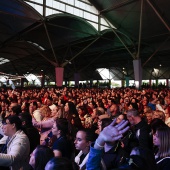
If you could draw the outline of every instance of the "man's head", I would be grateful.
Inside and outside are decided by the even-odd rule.
[[[119,110],[118,106],[116,104],[112,104],[110,108],[111,116],[114,116],[118,114]]]
[[[115,103],[114,99],[110,98],[108,100],[108,105],[110,108],[112,104],[116,104]]]
[[[138,111],[135,109],[131,109],[127,111],[127,118],[129,121],[131,125],[135,125],[141,121],[141,118]]]

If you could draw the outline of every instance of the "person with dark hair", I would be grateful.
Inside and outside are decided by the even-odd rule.
[[[105,149],[105,144],[107,143],[111,145],[112,144],[118,140],[122,138],[122,134],[126,132],[126,131],[130,128],[125,126],[128,124],[128,121],[122,121],[120,124],[116,125],[115,126],[116,120],[116,118],[112,123],[103,129],[96,140],[94,144],[91,145],[89,155],[88,160],[86,164],[87,169],[90,170],[100,170],[101,168],[101,159],[105,154],[104,152],[103,154],[103,149]],[[107,166],[106,168],[108,169]],[[110,156],[112,156],[111,154]],[[114,168],[113,166],[112,168]]]
[[[113,98],[109,98],[108,100],[108,104],[107,113],[110,117],[111,115],[110,107],[114,104],[115,104],[115,100]]]
[[[3,166],[10,167],[11,170],[19,170],[20,168],[24,168],[22,169],[26,170],[28,169],[28,162],[29,158],[30,146],[29,140],[27,136],[22,130],[22,123],[19,117],[15,115],[14,116],[10,116],[6,118],[5,119],[3,122],[3,127],[2,127],[4,134],[4,135],[8,136],[6,143],[7,151],[6,153],[0,153],[0,166]]]
[[[116,120],[116,124],[118,124],[123,120],[127,120],[127,118],[126,114],[120,114],[117,118]]]
[[[167,125],[167,127],[161,127],[157,129],[155,134],[153,136],[153,141],[154,145],[158,147],[158,151],[155,156],[157,167],[158,170],[169,170],[170,166],[170,129]]]
[[[32,101],[34,102],[31,102],[29,108],[29,112],[36,121],[39,122],[42,120],[41,114],[39,108],[38,110],[38,105],[36,101]]]
[[[136,109],[131,109],[127,111],[127,118],[129,121],[132,127],[132,129],[134,133],[134,139],[132,139],[131,144],[133,141],[134,145],[133,147],[138,147],[152,149],[153,146],[152,141],[149,134],[150,134],[151,130],[149,126],[145,120],[141,118],[140,114],[139,113]]]
[[[37,146],[33,152],[32,152],[30,156],[31,156],[30,159],[29,163],[33,169],[34,170],[43,170],[45,167],[47,163],[50,159],[54,157],[54,155],[53,150],[46,146],[40,145],[38,146]]]
[[[75,142],[74,140],[75,147],[77,150],[81,150],[80,151],[76,157],[75,156],[75,161],[81,170],[84,167],[86,167],[86,163],[89,155],[88,155],[90,148],[91,143],[95,141],[97,137],[97,136],[94,132],[89,129],[81,129],[83,130],[79,130],[76,135]]]
[[[129,109],[134,109],[138,110],[138,104],[136,103],[129,103],[128,109],[131,110]]]
[[[162,122],[164,121],[158,118],[154,118],[151,122],[150,125],[153,136],[155,134],[157,129],[161,127],[166,127],[168,126],[164,123],[166,122]]]
[[[20,113],[19,116],[20,120],[21,118],[22,123],[22,127],[24,132],[25,132],[29,139],[30,143],[30,153],[32,153],[35,148],[39,145],[40,145],[40,135],[38,129],[33,126],[32,121],[32,117],[29,113],[25,112],[24,113]]]
[[[46,163],[45,170],[73,170],[73,166],[71,161],[69,159],[61,157],[56,157],[52,158],[47,164]]]
[[[63,118],[58,118],[53,125],[52,132],[53,135],[57,138],[54,142],[53,146],[52,147],[55,157],[64,157],[71,158],[71,154],[72,148],[70,140],[68,138],[69,129],[68,128],[68,123],[67,119]]]
[[[83,128],[81,121],[81,118],[80,120],[79,115],[75,105],[73,102],[68,102],[65,104],[64,111],[65,116],[67,119],[69,124],[70,130],[70,132],[73,138],[75,136],[78,130]]]
[[[21,107],[22,106],[18,105],[11,108],[11,111],[12,109],[11,115],[17,115],[17,116],[22,112]]]

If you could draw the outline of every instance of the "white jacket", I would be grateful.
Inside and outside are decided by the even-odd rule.
[[[10,167],[11,170],[18,170],[22,169],[23,170],[27,170],[29,166],[28,167],[29,162],[29,158],[30,146],[29,140],[25,133],[23,131],[19,130],[13,136],[10,140],[7,145],[7,154],[0,153],[0,166],[6,166]]]

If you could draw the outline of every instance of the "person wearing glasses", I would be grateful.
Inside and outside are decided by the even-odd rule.
[[[6,144],[3,149],[4,149],[3,153],[0,153],[0,166],[3,166],[8,167],[12,170],[17,170],[22,169],[27,170],[29,166],[29,159],[30,145],[29,140],[26,134],[21,130],[22,126],[22,123],[19,117],[15,115],[12,116],[10,116],[4,119],[2,128],[5,136],[6,135],[8,137],[6,141]]]

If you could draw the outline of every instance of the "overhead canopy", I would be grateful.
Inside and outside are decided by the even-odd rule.
[[[168,72],[170,61],[169,56],[170,52],[169,35],[169,16],[168,4],[170,4],[169,0],[161,1],[144,1],[142,11],[143,11],[142,15],[140,14],[141,8],[141,1],[116,1],[90,0],[91,3],[99,10],[101,15],[117,28],[116,30],[110,29],[99,32],[91,25],[89,23],[82,19],[73,15],[65,14],[57,14],[46,17],[43,17],[31,7],[22,1],[16,0],[7,0],[0,2],[0,58],[8,59],[10,61],[0,65],[0,71],[5,73],[22,75],[28,72],[39,74],[42,69],[51,80],[55,80],[55,67],[64,67],[64,80],[72,80],[74,73],[80,72],[82,80],[89,79],[102,79],[96,71],[96,68],[107,68],[114,69],[115,76],[118,80],[122,78],[122,67],[127,68],[131,77],[133,78],[133,68],[132,61],[137,58],[141,58],[143,66],[147,73],[150,68],[157,67],[160,63],[164,69],[164,73],[160,77],[169,78]],[[140,20],[141,22],[141,41],[140,38]]]

